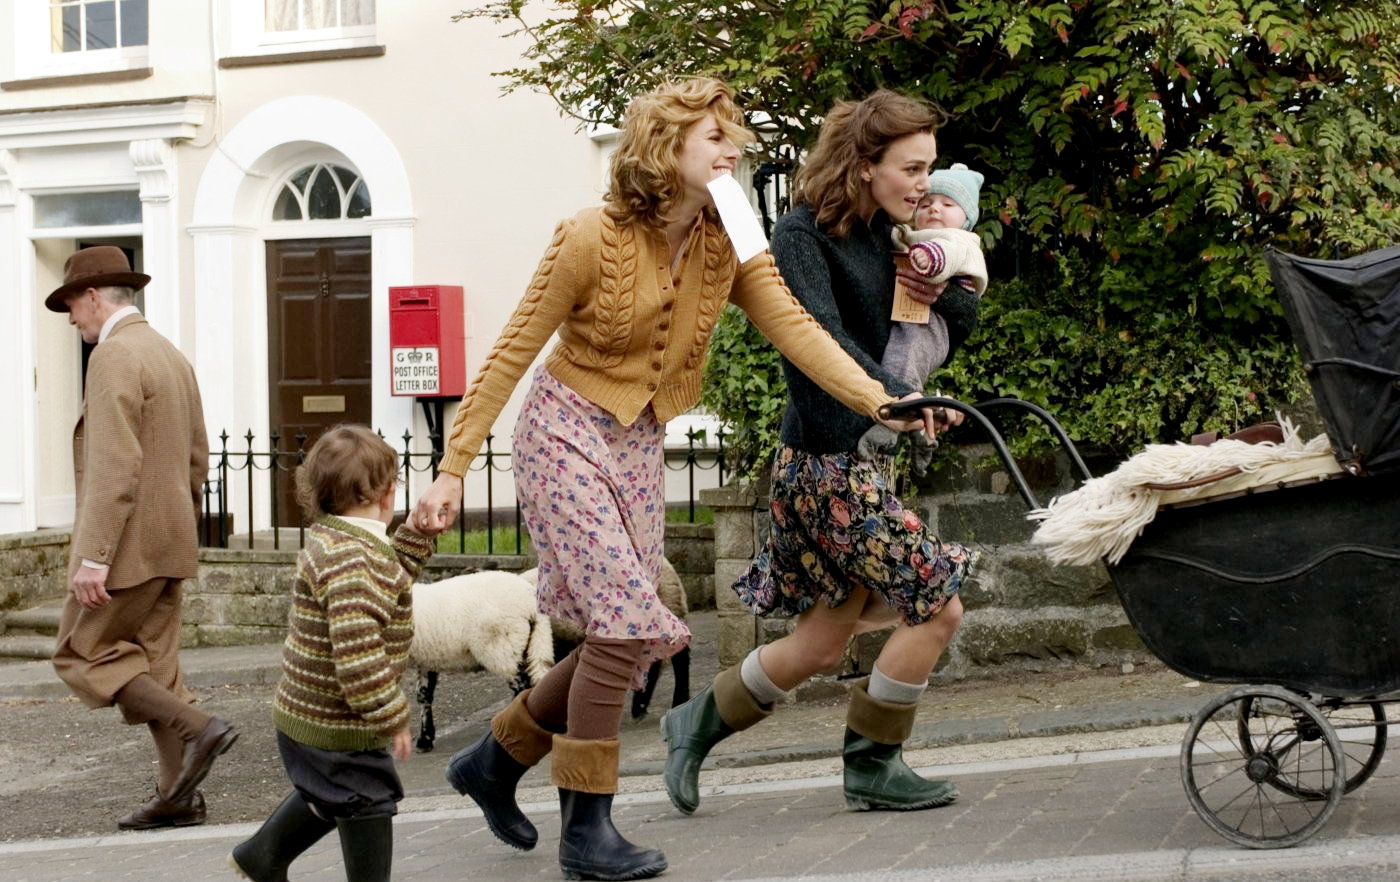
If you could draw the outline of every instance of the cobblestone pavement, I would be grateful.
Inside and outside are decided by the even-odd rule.
[[[1204,826],[1187,804],[1178,773],[1177,744],[921,767],[922,774],[955,777],[963,795],[952,807],[914,813],[858,813],[845,810],[837,776],[830,774],[714,786],[711,772],[701,779],[708,788],[698,814],[687,819],[670,806],[655,776],[637,776],[632,783],[639,790],[619,796],[614,820],[636,842],[661,848],[671,861],[666,880],[776,880],[908,882],[943,879],[977,882],[997,880],[1256,879],[1311,878],[1309,867],[1327,867],[1325,878],[1385,878],[1400,866],[1400,795],[1395,764],[1385,761],[1372,781],[1346,798],[1323,830],[1306,845],[1283,851],[1252,851],[1231,846]],[[12,882],[66,882],[70,880],[182,880],[235,878],[223,863],[230,845],[251,833],[255,825],[242,824],[177,831],[0,845],[0,878]],[[396,822],[395,879],[431,881],[560,879],[554,851],[558,833],[557,807],[536,789],[526,807],[541,829],[540,848],[518,854],[495,840],[466,801],[441,802],[454,807],[433,809],[423,800],[408,803]],[[343,879],[337,844],[332,836],[293,866],[297,880]]]

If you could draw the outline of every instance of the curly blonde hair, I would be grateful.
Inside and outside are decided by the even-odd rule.
[[[713,113],[723,133],[741,148],[755,139],[753,133],[746,128],[730,87],[721,81],[707,77],[689,77],[665,83],[632,100],[624,116],[621,141],[611,160],[608,189],[605,195],[607,214],[618,221],[637,221],[660,226],[664,215],[684,192],[677,162],[688,128]]]
[[[859,212],[862,195],[869,185],[860,177],[864,164],[878,165],[891,142],[909,135],[923,133],[934,134],[944,120],[943,112],[930,103],[881,88],[861,101],[841,101],[834,106],[823,122],[817,143],[797,174],[794,189],[794,205],[806,203],[813,208],[818,225],[838,236],[847,236]]]

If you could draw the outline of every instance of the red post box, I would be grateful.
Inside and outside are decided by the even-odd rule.
[[[430,397],[461,397],[465,391],[465,331],[462,287],[446,285],[389,287],[389,325],[391,377],[391,394],[397,396]]]

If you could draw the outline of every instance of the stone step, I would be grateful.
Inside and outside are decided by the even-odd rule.
[[[934,534],[947,541],[972,542],[987,545],[1022,543],[1029,541],[1035,530],[1037,523],[1027,520],[1027,505],[1017,493],[1006,494],[974,493],[960,493],[946,499],[940,499],[928,517],[928,526]]]
[[[4,618],[5,629],[6,633],[23,632],[45,635],[56,636],[62,612],[62,605],[47,605],[8,612]]]
[[[51,658],[55,647],[55,642],[52,637],[35,635],[15,635],[13,636],[0,636],[0,658],[47,659]]]

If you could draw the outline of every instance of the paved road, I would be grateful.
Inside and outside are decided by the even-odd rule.
[[[1347,797],[1322,832],[1302,847],[1278,851],[1253,851],[1230,846],[1205,827],[1187,805],[1177,771],[1177,745],[1167,745],[924,767],[923,774],[955,776],[963,795],[952,807],[917,813],[855,813],[844,810],[837,776],[813,775],[710,787],[698,815],[687,819],[673,811],[654,776],[633,782],[643,789],[619,796],[615,817],[620,828],[638,842],[663,848],[672,863],[667,880],[802,880],[808,882],[908,882],[946,879],[961,882],[1023,882],[1027,880],[1276,880],[1395,879],[1400,869],[1400,770],[1387,760],[1369,784]],[[178,831],[0,845],[0,878],[12,882],[59,882],[63,880],[182,880],[234,878],[222,863],[230,846],[253,830],[250,824]],[[434,881],[560,879],[552,848],[559,832],[555,805],[544,800],[526,806],[541,828],[541,847],[534,853],[514,853],[489,835],[478,814],[458,801],[437,801],[453,807],[432,809],[418,799],[396,821],[396,880]],[[337,845],[332,838],[314,849],[295,866],[297,880],[342,879]]]

